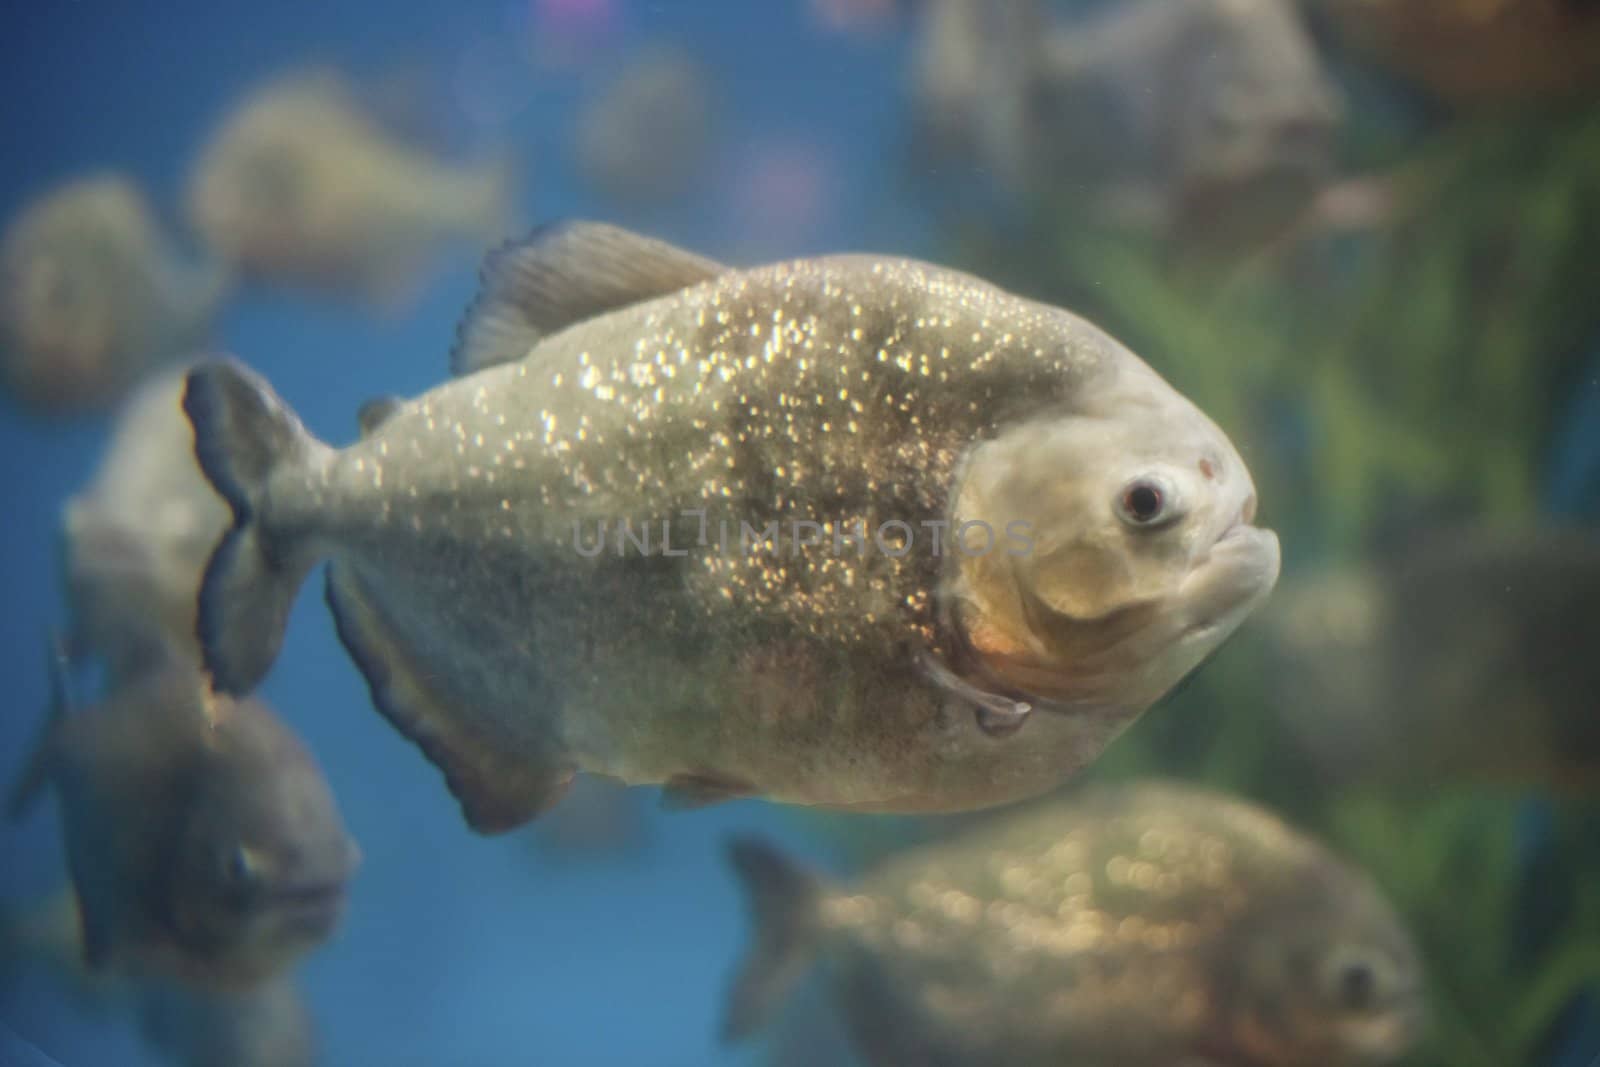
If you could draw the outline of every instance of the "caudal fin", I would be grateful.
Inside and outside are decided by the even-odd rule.
[[[269,486],[278,471],[310,464],[327,447],[313,438],[265,380],[236,360],[200,364],[188,374],[183,404],[195,432],[195,454],[202,471],[233,510],[233,524],[211,557],[199,593],[197,635],[216,691],[234,696],[247,693],[261,681],[278,654],[294,596],[317,558],[305,546],[273,532]]]
[[[814,955],[818,933],[817,908],[824,889],[820,881],[764,842],[753,838],[737,838],[728,845],[729,860],[744,887],[754,928],[753,945],[741,964],[731,987],[723,1027],[724,1041],[739,1040],[754,1031],[806,970]]]

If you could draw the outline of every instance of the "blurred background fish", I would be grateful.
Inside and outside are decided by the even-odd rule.
[[[133,975],[89,968],[84,961],[81,919],[76,896],[69,886],[27,906],[0,915],[0,985],[16,980],[19,972],[30,969],[46,972],[80,1010],[102,1016],[131,1016],[143,1039],[180,1067],[309,1067],[317,1061],[317,1045],[313,1021],[295,983],[288,977],[272,978],[244,990],[181,983],[156,974]]]
[[[162,362],[178,358],[205,340],[228,283],[221,269],[185,258],[162,230],[145,196],[129,177],[106,172],[68,181],[24,206],[8,225],[0,250],[0,371],[15,401],[47,414],[102,410],[115,403],[141,375]]]
[[[1332,176],[1334,146],[1343,107],[1291,0],[1154,0],[1106,6],[1099,14],[1059,20],[1041,0],[991,5],[971,0],[934,0],[925,16],[915,97],[929,141],[944,156],[979,160],[1018,193],[1035,200],[1069,190],[1085,214],[1107,216],[1190,243],[1243,248],[1287,225]]]
[[[578,111],[574,153],[580,175],[599,192],[626,207],[655,206],[674,201],[712,165],[716,128],[717,93],[710,73],[689,48],[662,43],[630,56],[618,74]]]
[[[177,655],[167,666],[145,673],[92,709],[75,712],[68,704],[64,661],[56,661],[57,697],[36,747],[12,794],[8,813],[19,818],[48,786],[61,802],[69,869],[81,918],[83,962],[90,968],[162,975],[197,985],[246,988],[274,975],[332,934],[342,913],[346,885],[360,858],[319,768],[302,744],[263,704],[216,696],[191,662]]]
[[[516,223],[512,169],[506,159],[459,165],[435,158],[389,135],[364,108],[342,75],[324,68],[286,74],[253,90],[223,119],[195,162],[187,203],[190,219],[213,253],[252,279],[322,288],[394,310],[415,296],[438,244],[451,239],[488,243],[505,236]]]
[[[1314,0],[1313,6],[1324,13],[1351,41],[1402,77],[1455,106],[1488,106],[1542,99],[1591,106],[1600,87],[1600,10],[1584,0]]]
[[[1277,703],[1314,762],[1336,782],[1370,776],[1404,787],[1435,789],[1440,781],[1468,779],[1593,796],[1600,783],[1600,623],[1600,539],[1576,529],[1508,531],[1431,529],[1419,543],[1385,553],[1358,566],[1305,577],[1281,594],[1271,609],[1272,631],[1280,655]]]
[[[229,509],[207,484],[193,457],[193,433],[180,406],[185,372],[180,366],[143,384],[119,412],[113,436],[92,482],[67,502],[62,513],[62,540],[71,623],[70,649],[74,659],[99,658],[117,682],[163,661],[167,649],[178,648],[197,662],[196,603],[201,573],[229,521]]]
[[[754,941],[730,992],[726,1031],[737,1038],[753,1030],[815,955],[827,960],[836,1003],[867,1062],[874,1064],[1073,1064],[1136,1067],[1192,1063],[1318,1067],[1395,1062],[1417,1039],[1425,1018],[1422,966],[1403,922],[1368,879],[1257,807],[1192,787],[1147,782],[1092,788],[1042,807],[986,821],[949,842],[907,852],[877,869],[855,889],[832,889],[756,840],[735,841],[730,856],[749,897]]]
[[[894,27],[904,7],[908,6],[906,0],[807,0],[815,23],[829,31],[858,38],[870,38],[881,34]]]
[[[310,1067],[320,1059],[313,1019],[296,984],[282,977],[248,990],[198,989],[160,982],[138,991],[138,1009],[141,1031],[151,1043],[171,1051],[181,1067]]]

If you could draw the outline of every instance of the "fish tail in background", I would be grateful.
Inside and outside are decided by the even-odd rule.
[[[69,662],[65,646],[60,636],[52,633],[48,645],[48,669],[50,681],[50,703],[48,713],[38,732],[22,770],[7,797],[6,818],[14,820],[25,814],[49,780],[54,768],[60,730],[72,707],[68,678]]]
[[[189,373],[183,403],[195,432],[195,454],[203,473],[233,510],[233,524],[211,557],[199,592],[197,633],[216,691],[233,695],[247,693],[261,681],[279,652],[294,596],[318,557],[294,537],[278,536],[272,528],[269,486],[276,473],[314,464],[329,449],[306,431],[298,419],[263,379],[235,360],[202,364]]]
[[[483,160],[454,176],[457,195],[448,201],[457,205],[460,215],[457,222],[465,232],[489,245],[503,241],[523,226],[520,191],[522,184],[521,166],[513,155],[506,153]]]
[[[753,945],[740,966],[730,991],[723,1027],[724,1041],[739,1040],[754,1031],[806,970],[814,954],[818,935],[817,908],[825,890],[818,879],[757,838],[736,838],[728,846],[729,860],[744,887],[754,927]]]

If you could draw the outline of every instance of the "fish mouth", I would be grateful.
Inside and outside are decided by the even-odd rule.
[[[344,912],[347,896],[347,887],[343,881],[301,883],[274,889],[261,904],[270,910],[284,926],[296,932],[311,936],[323,936],[336,925]]]
[[[1417,989],[1406,992],[1397,992],[1369,1018],[1356,1025],[1353,1033],[1347,1033],[1347,1040],[1374,1062],[1380,1059],[1387,1060],[1404,1053],[1419,1041],[1428,1028],[1430,1017],[1421,990]]]
[[[1032,632],[1055,631],[1066,662],[1047,661],[1024,649],[1008,655],[974,647],[964,625],[954,625],[957,645],[950,663],[923,668],[940,689],[993,716],[1010,717],[1035,711],[1075,714],[1142,703],[1129,687],[1129,679],[1153,662],[1190,657],[1221,642],[1262,602],[1276,583],[1281,562],[1277,534],[1252,525],[1258,503],[1253,492],[1204,556],[1170,595],[1131,602],[1097,617],[1070,617],[1042,603],[1018,583],[1017,594],[1024,605],[1032,605],[1029,622]]]
[[[1256,511],[1256,498],[1253,493],[1245,502],[1235,520],[1224,528],[1203,560],[1192,570],[1179,587],[1179,595],[1191,620],[1183,630],[1183,638],[1205,637],[1234,628],[1263,601],[1275,586],[1281,567],[1281,549],[1274,531],[1253,525]]]

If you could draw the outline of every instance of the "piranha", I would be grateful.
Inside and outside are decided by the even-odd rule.
[[[1373,55],[1387,68],[1439,98],[1457,106],[1486,108],[1528,102],[1586,104],[1600,85],[1600,13],[1593,4],[1568,0],[1318,0],[1314,4],[1354,45]]]
[[[256,90],[222,123],[196,161],[187,194],[190,219],[215,253],[251,279],[327,290],[385,309],[401,306],[416,289],[432,255],[448,240],[495,241],[503,238],[510,221],[511,172],[501,160],[472,166],[449,164],[393,136],[363,108],[353,87],[332,71],[316,70],[288,74]]]
[[[320,769],[297,737],[263,704],[213,694],[198,669],[180,657],[116,690],[100,706],[79,712],[69,708],[65,662],[57,651],[53,665],[54,696],[51,716],[10,800],[10,816],[20,817],[46,786],[53,786],[60,801],[70,874],[81,915],[83,960],[89,970],[162,977],[223,988],[246,988],[268,979],[330,936],[342,914],[346,885],[360,858]]]
[[[229,509],[200,472],[193,453],[193,433],[181,406],[187,371],[181,368],[162,374],[137,389],[119,413],[110,445],[91,484],[67,502],[62,515],[62,541],[72,619],[71,648],[75,658],[93,655],[102,659],[114,679],[127,678],[153,662],[162,663],[161,648],[183,645],[192,659],[199,660],[195,606],[202,572],[213,548],[229,523]]]
[[[575,133],[575,159],[582,176],[603,193],[625,204],[646,205],[671,201],[688,191],[709,163],[716,124],[712,81],[702,63],[691,53],[678,46],[656,46],[633,56],[627,67],[580,112]]]
[[[84,962],[82,922],[77,899],[69,884],[28,905],[0,910],[0,988],[25,970],[49,974],[63,999],[81,1016],[131,1015],[146,1043],[178,1067],[310,1067],[318,1061],[315,1026],[301,992],[291,974],[279,975],[242,989],[186,983],[156,974],[131,975],[87,968]],[[14,1063],[4,1055],[9,1051],[0,1039],[0,1062]]]
[[[1331,783],[1378,782],[1401,788],[1435,789],[1441,782],[1471,782],[1584,796],[1600,793],[1600,719],[1595,710],[1600,684],[1600,627],[1593,609],[1600,597],[1600,543],[1589,530],[1548,527],[1520,531],[1448,527],[1350,566],[1299,576],[1264,621],[1276,669],[1272,672],[1284,720],[1315,768]]]
[[[409,401],[368,405],[361,441],[338,451],[313,438],[265,382],[238,362],[204,363],[191,372],[186,399],[202,469],[234,509],[235,523],[208,566],[198,608],[206,665],[224,693],[249,692],[276,659],[295,591],[318,560],[330,558],[326,593],[342,640],[368,681],[376,706],[441,769],[473,828],[491,833],[517,825],[556,803],[578,769],[668,789],[679,804],[744,796],[862,811],[952,811],[994,805],[1043,792],[1074,772],[1223,641],[1268,593],[1280,567],[1276,536],[1252,525],[1257,500],[1244,462],[1219,428],[1125,348],[1075,315],[1008,294],[973,277],[920,262],[851,254],[737,270],[610,226],[568,223],[493,255],[454,356],[457,379]]]
[[[1332,178],[1334,141],[1343,107],[1292,0],[1147,0],[1106,6],[1103,13],[1071,22],[1054,21],[1039,0],[994,5],[977,0],[937,0],[928,13],[912,90],[931,148],[981,161],[1015,191],[1051,197],[1064,186],[1088,190],[1099,214],[1197,246],[1251,248],[1295,219]]]
[[[25,206],[11,223],[0,246],[0,373],[10,391],[27,406],[51,414],[101,410],[113,404],[152,367],[187,354],[204,340],[229,283],[221,268],[187,259],[162,230],[142,192],[126,176],[94,174],[64,184]]]
[[[1419,1038],[1424,1019],[1421,965],[1408,931],[1372,881],[1260,808],[1206,789],[1147,781],[1100,786],[993,820],[946,842],[916,848],[886,862],[854,889],[828,885],[757,840],[739,839],[729,849],[756,924],[754,946],[732,986],[725,1029],[731,1039],[749,1034],[814,962],[823,964],[826,985],[856,1046],[869,1063],[1105,1067],[1368,1067],[1397,1060]]]

